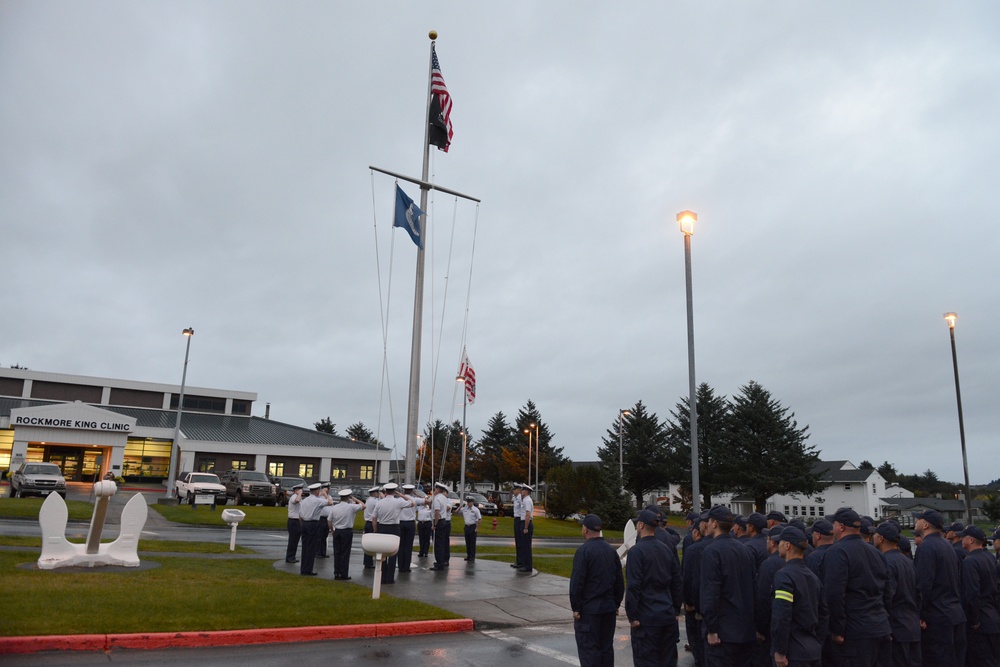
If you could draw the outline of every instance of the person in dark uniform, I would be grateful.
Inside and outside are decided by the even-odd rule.
[[[787,523],[787,519],[783,513],[777,510],[772,510],[765,516],[767,523],[766,528],[769,529],[777,525],[783,525]]]
[[[754,655],[752,661],[753,667],[771,667],[771,643],[770,638],[771,616],[774,599],[774,590],[773,586],[775,574],[784,567],[786,562],[783,554],[779,553],[780,540],[784,529],[780,524],[767,530],[769,555],[757,570],[754,601],[754,619],[758,642],[754,648]]]
[[[686,552],[688,547],[697,541],[695,534],[698,530],[700,522],[700,512],[689,512],[685,519],[685,521],[688,531],[682,541],[681,553],[682,557]],[[700,540],[700,532],[697,537]]]
[[[997,563],[998,570],[998,574],[1000,574],[1000,529],[996,529],[994,533],[988,539],[992,542]]]
[[[945,528],[946,538],[952,545],[955,550],[960,562],[964,561],[968,553],[963,546],[963,539],[962,535],[965,529],[964,523],[957,521]]]
[[[685,617],[686,634],[688,641],[688,645],[693,655],[696,667],[704,667],[704,638],[701,630],[702,622],[702,616],[700,608],[701,562],[702,553],[711,541],[711,536],[707,534],[708,511],[698,514],[698,520],[693,530],[699,538],[683,553],[682,570],[682,593]]]
[[[885,561],[888,575],[888,583],[891,593],[888,611],[892,638],[891,651],[891,667],[920,667],[922,662],[920,648],[921,631],[919,613],[920,605],[916,582],[916,573],[911,559],[904,555],[898,546],[901,536],[897,525],[890,522],[884,522],[877,527],[873,539],[873,544],[882,554]]]
[[[887,612],[891,591],[887,585],[888,575],[884,561],[878,551],[863,541],[860,534],[861,517],[851,508],[842,507],[833,516],[835,543],[827,552],[823,560],[824,588],[830,615],[829,627],[830,641],[828,646],[830,667],[880,667],[889,663],[891,656],[891,630]]]
[[[625,608],[629,623],[634,667],[675,667],[678,661],[677,644],[679,637],[678,617],[680,613],[682,581],[675,557],[671,557],[670,548],[655,538],[655,529],[659,522],[658,515],[649,510],[642,510],[637,517],[637,542],[627,553],[626,568],[627,594],[625,598]]]
[[[710,667],[741,667],[750,665],[756,641],[756,635],[753,616],[754,608],[754,558],[747,548],[732,538],[730,532],[734,516],[730,509],[717,504],[709,510],[708,529],[713,538],[703,552],[700,567],[701,577],[700,602],[703,619],[702,631],[705,638],[705,666]]]
[[[820,667],[823,643],[827,630],[828,612],[820,580],[805,564],[803,556],[808,543],[804,533],[796,526],[789,526],[780,533],[779,555],[785,560],[786,566],[775,573],[772,598],[769,653],[777,667]]]
[[[933,509],[915,514],[915,529],[922,539],[914,558],[918,589],[920,593],[922,634],[921,649],[923,663],[929,667],[960,667],[964,664],[966,647],[965,617],[960,598],[961,587],[959,559],[954,549],[943,537],[942,530],[944,525],[942,515]]]
[[[288,539],[285,562],[288,563],[298,563],[297,555],[298,547],[302,537],[302,527],[300,515],[300,502],[302,498],[302,490],[305,485],[300,483],[292,487],[292,492],[287,505],[287,525]]]
[[[569,591],[570,603],[574,621],[574,629],[579,658],[581,667],[614,667],[614,649],[613,644],[617,614],[624,595],[624,583],[621,564],[617,551],[603,540],[602,531],[603,523],[599,516],[589,513],[582,521],[581,530],[584,542],[576,551],[574,556]]]
[[[812,524],[812,544],[814,548],[812,552],[805,557],[805,563],[822,581],[823,577],[822,562],[827,550],[834,544],[833,531],[833,527],[831,523],[824,519],[820,519]]]
[[[736,515],[734,518],[734,522],[732,532],[733,537],[743,544],[749,539],[749,535],[747,533],[747,518],[741,515]]]
[[[997,667],[1000,663],[1000,613],[998,609],[998,577],[995,561],[985,549],[986,535],[982,529],[970,524],[961,534],[962,543],[968,554],[962,565],[962,601],[967,620],[967,642],[966,667]]]
[[[760,513],[754,512],[749,515],[747,521],[747,532],[748,538],[743,544],[748,548],[752,550],[755,562],[755,568],[759,567],[768,556],[767,543],[767,538],[763,531],[768,527],[766,517]]]

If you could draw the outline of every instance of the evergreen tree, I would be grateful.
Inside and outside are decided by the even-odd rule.
[[[863,460],[858,466],[858,470],[875,470],[875,466],[871,462],[867,460]]]
[[[525,462],[524,467],[526,477],[529,467],[532,479],[523,479],[533,487],[537,469],[537,477],[539,481],[546,479],[546,474],[549,469],[566,463],[568,459],[562,454],[563,448],[554,448],[551,443],[553,436],[544,422],[536,405],[529,399],[526,404],[519,412],[515,420],[516,436],[523,445],[523,454]],[[530,467],[527,462],[529,436],[530,431],[531,449],[531,456]],[[538,442],[535,441],[536,433]],[[537,429],[531,425],[537,425]]]
[[[635,499],[636,507],[641,507],[643,496],[649,491],[667,486],[669,482],[669,454],[665,425],[639,401],[630,409],[630,414],[623,419],[616,415],[612,425],[597,452],[600,459],[608,469],[613,468],[614,476],[618,477],[619,459],[623,462],[623,485]],[[623,431],[619,439],[619,423]],[[621,441],[621,455],[618,449]]]
[[[754,381],[749,381],[731,401],[725,432],[725,443],[719,452],[719,483],[729,490],[749,495],[754,499],[757,511],[765,510],[767,498],[773,495],[799,493],[810,495],[823,489],[813,469],[818,459],[818,451],[806,444],[808,427],[799,428],[788,408],[784,407],[765,389]]]
[[[440,480],[452,483],[452,490],[456,490],[460,479],[463,441],[461,421],[456,420],[450,425],[446,425],[440,420],[435,420],[434,424],[428,424],[424,432],[425,443],[429,449],[429,455],[433,454],[435,461],[435,474]],[[467,482],[476,478],[470,474],[467,465],[466,478]],[[467,447],[471,444],[470,440]]]
[[[379,445],[383,444],[375,438],[374,433],[361,422],[357,422],[349,427],[346,431],[346,436],[356,441],[368,443],[374,445]]]
[[[724,436],[729,407],[725,396],[716,396],[714,389],[706,383],[701,383],[696,389],[698,433],[699,485],[702,508],[712,507],[712,493],[725,490],[720,485],[717,458],[725,440]],[[670,452],[669,474],[671,481],[687,485],[687,493],[690,497],[692,480],[691,463],[689,398],[682,397],[666,424],[666,430]]]
[[[886,460],[884,463],[877,468],[877,470],[882,477],[889,483],[895,483],[899,474],[895,467]]]
[[[483,431],[476,448],[470,466],[475,472],[479,479],[492,481],[496,489],[505,482],[514,480],[514,478],[506,477],[503,473],[504,467],[503,450],[515,447],[516,442],[515,433],[513,427],[507,423],[507,419],[503,412],[498,412],[488,422],[487,429]]]
[[[331,420],[329,416],[318,421],[314,423],[315,429],[318,431],[327,433],[337,435],[336,426]]]

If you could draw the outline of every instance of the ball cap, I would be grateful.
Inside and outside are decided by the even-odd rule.
[[[923,519],[939,530],[943,528],[944,524],[944,519],[940,512],[930,509],[928,509],[921,512],[913,512],[913,517],[916,519]]]
[[[588,514],[580,520],[581,524],[591,531],[601,531],[603,527],[603,523],[600,517],[595,514]]]
[[[874,532],[890,542],[898,543],[900,538],[900,532],[898,527],[894,524],[890,522],[884,522],[875,528]]]
[[[698,522],[700,519],[700,513],[691,511],[686,517],[686,521],[693,522]]]
[[[659,523],[659,515],[651,510],[647,509],[643,509],[638,513],[637,521],[649,526],[657,526]]]
[[[766,517],[758,512],[754,512],[749,515],[747,520],[748,524],[754,526],[757,531],[759,532],[767,528]]]
[[[734,514],[729,508],[723,505],[715,505],[709,511],[708,518],[713,520],[731,523],[734,519]]]
[[[789,528],[795,528],[790,526],[786,527],[777,525],[767,530],[767,535],[769,539],[774,542],[778,542],[780,541],[784,531]]]
[[[820,519],[813,523],[812,528],[813,532],[825,536],[831,536],[833,533],[833,528],[832,523],[824,519]]]
[[[349,488],[345,488],[338,491],[338,495],[342,497],[346,497],[351,495],[353,491]]]
[[[786,526],[780,533],[780,541],[787,542],[801,549],[807,549],[808,542],[803,531],[795,526]]]
[[[772,510],[766,515],[766,519],[771,520],[775,520],[781,523],[786,523],[786,519],[785,515],[781,512],[777,510]]]
[[[980,542],[986,542],[986,537],[985,532],[979,527],[974,525],[970,525],[963,530],[961,534],[962,537],[971,537]]]
[[[832,522],[836,522],[848,527],[859,528],[861,527],[861,519],[857,512],[850,508],[846,507],[840,507],[832,517]]]

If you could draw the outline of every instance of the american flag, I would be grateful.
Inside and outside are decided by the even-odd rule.
[[[431,134],[430,143],[447,152],[454,134],[450,116],[452,104],[440,67],[435,48],[432,45],[431,101]]]
[[[458,377],[463,379],[465,387],[466,400],[468,404],[474,404],[476,393],[476,377],[475,372],[468,358],[467,352],[463,349],[463,358],[458,375]]]

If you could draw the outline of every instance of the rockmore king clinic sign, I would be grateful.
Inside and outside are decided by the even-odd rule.
[[[13,426],[27,426],[105,431],[128,432],[132,430],[133,426],[127,422],[98,421],[83,419],[74,419],[51,417],[40,417],[16,415],[11,420]]]

